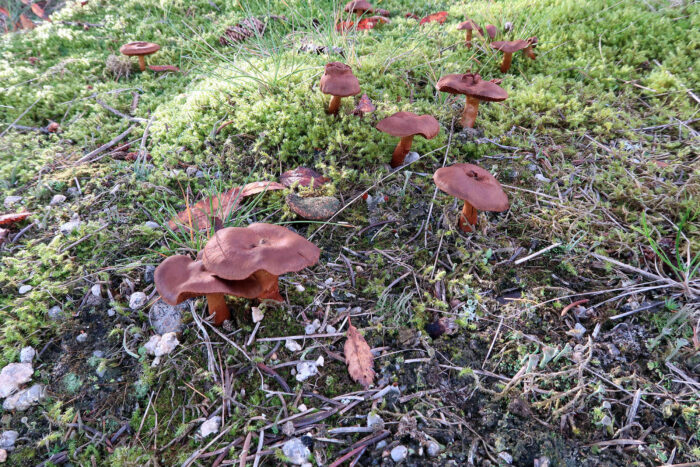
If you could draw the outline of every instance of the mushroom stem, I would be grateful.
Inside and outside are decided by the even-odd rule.
[[[328,110],[328,113],[333,115],[337,114],[338,110],[339,110],[341,101],[341,97],[337,96],[332,96],[330,102]]]
[[[527,48],[523,49],[523,54],[529,58],[533,60],[537,59],[536,58],[536,56],[532,47],[533,46],[528,46]]]
[[[474,97],[466,95],[466,102],[462,116],[461,120],[461,124],[463,128],[473,128],[475,123],[476,118],[478,113],[478,109],[480,100]]]
[[[284,300],[279,291],[278,276],[272,274],[263,270],[257,270],[252,276],[261,284],[263,291],[257,298],[261,299],[269,299],[281,302],[285,301]]]
[[[141,71],[145,71],[146,67],[145,58],[145,56],[141,55],[138,56],[139,63],[139,67]]]
[[[213,323],[218,326],[231,317],[230,311],[226,303],[224,294],[207,294],[206,296],[208,305],[209,313],[213,318]]]
[[[478,212],[469,202],[465,201],[463,209],[459,216],[458,225],[460,229],[464,232],[470,232],[473,230],[471,226],[475,226],[477,222]]]
[[[392,157],[391,163],[391,167],[394,168],[398,167],[402,165],[406,156],[410,150],[413,142],[414,135],[410,135],[401,138],[394,151]]]
[[[471,48],[472,44],[471,45],[472,35],[472,30],[466,30],[466,46],[467,48]]]
[[[504,52],[504,55],[500,70],[504,73],[508,71],[511,65],[512,57],[512,52]]]

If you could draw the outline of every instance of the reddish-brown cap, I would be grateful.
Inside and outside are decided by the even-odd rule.
[[[503,41],[495,41],[490,44],[491,47],[497,50],[508,53],[512,53],[526,48],[532,45],[537,42],[537,37],[532,38],[527,40]]]
[[[262,286],[253,278],[245,278],[241,280],[224,280],[214,275],[204,268],[202,261],[195,261],[185,255],[176,255],[168,258],[155,269],[154,280],[156,288],[163,300],[172,305],[176,305],[187,299],[208,294],[221,294],[232,295],[247,298],[257,298],[262,292]]]
[[[258,270],[262,270],[277,276],[289,272],[296,272],[317,263],[320,256],[320,248],[299,235],[281,226],[263,223],[255,223],[245,227],[232,227],[219,230],[208,242],[203,249],[202,260],[206,269],[219,277],[230,280],[238,280],[245,279]]]
[[[341,97],[346,97],[359,94],[360,90],[359,82],[348,65],[338,62],[332,62],[325,65],[325,71],[320,82],[320,89],[325,94]]]
[[[377,123],[376,128],[381,131],[396,137],[405,137],[419,134],[428,139],[434,138],[439,132],[439,123],[432,115],[422,115],[420,116],[410,112],[398,112]]]
[[[330,181],[330,179],[311,169],[304,167],[298,167],[295,169],[287,171],[280,175],[280,181],[284,186],[289,187],[293,186],[296,182],[300,186],[316,188]]]
[[[376,108],[367,94],[363,94],[359,100],[357,104],[352,113],[355,115],[363,116],[365,113],[369,113],[374,112]]]
[[[485,26],[486,31],[488,35],[491,39],[495,38],[498,32],[498,30],[496,26],[491,24],[489,24]]]
[[[477,210],[499,212],[507,210],[509,206],[508,199],[499,182],[486,170],[476,165],[465,163],[460,163],[438,169],[434,174],[433,179],[438,188],[448,194],[468,202]]]
[[[481,79],[480,75],[475,73],[467,73],[463,74],[452,74],[446,75],[440,78],[436,86],[439,91],[454,94],[464,94],[485,101],[504,101],[508,96],[507,92],[497,84],[501,80],[496,80],[488,81]]]
[[[148,55],[156,52],[161,48],[158,44],[140,41],[138,41],[125,44],[126,45],[121,46],[120,51],[123,55],[131,56]]]
[[[483,31],[482,28],[477,25],[473,20],[469,19],[467,19],[467,20],[459,24],[457,28],[459,30],[476,30],[481,34],[483,35]]]
[[[373,8],[371,4],[365,0],[351,0],[344,6],[344,11],[349,12],[358,12],[373,11]]]

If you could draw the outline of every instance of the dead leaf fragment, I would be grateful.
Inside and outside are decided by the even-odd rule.
[[[22,212],[20,213],[16,213],[0,215],[0,226],[7,226],[24,220],[32,214],[29,212]]]
[[[158,72],[178,72],[180,71],[179,67],[171,65],[148,65],[148,67],[151,71]]]
[[[30,30],[35,28],[35,25],[33,21],[29,19],[26,15],[22,14],[21,13],[19,17],[21,26],[24,29]]]
[[[330,181],[330,180],[312,169],[305,167],[298,167],[294,169],[287,171],[280,175],[280,181],[284,186],[289,187],[293,186],[296,182],[300,186],[317,188]]]
[[[353,380],[363,385],[367,389],[373,382],[375,375],[373,368],[373,356],[370,348],[365,339],[353,325],[349,323],[347,333],[347,339],[344,346],[344,352],[349,374]]]

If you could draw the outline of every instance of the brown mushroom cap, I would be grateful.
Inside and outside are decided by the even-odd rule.
[[[377,123],[376,128],[381,131],[393,136],[400,137],[405,137],[419,134],[428,139],[434,138],[439,132],[439,123],[432,115],[423,115],[419,116],[410,112],[398,112]]]
[[[464,74],[452,74],[446,75],[440,78],[436,86],[439,91],[454,94],[462,94],[474,97],[484,101],[504,101],[508,96],[507,92],[496,83],[492,81],[483,80],[479,74],[471,73]]]
[[[528,40],[516,40],[514,41],[495,41],[490,44],[491,47],[497,50],[508,53],[512,53],[527,48],[533,44]]]
[[[208,242],[202,251],[202,261],[207,270],[222,278],[230,280],[243,280],[257,271],[262,270],[276,276],[289,272],[296,272],[317,263],[320,256],[320,248],[299,235],[281,226],[263,223],[255,223],[245,227],[232,227],[219,230]]]
[[[130,56],[149,55],[158,51],[161,48],[158,44],[140,41],[128,43],[120,47],[120,52],[125,55]]]
[[[373,8],[371,4],[365,0],[351,0],[345,5],[344,10],[346,12],[356,12],[373,11]]]
[[[492,39],[495,38],[498,32],[498,30],[496,26],[491,24],[489,24],[485,26],[488,36]]]
[[[234,281],[224,280],[207,271],[201,261],[195,261],[185,255],[176,255],[168,258],[155,269],[154,280],[156,288],[164,301],[172,305],[176,305],[187,299],[203,295],[214,294],[221,294],[232,295],[247,298],[257,298],[262,292],[262,287],[255,279],[249,278]]]
[[[476,165],[465,163],[460,163],[438,169],[434,174],[433,179],[438,188],[444,192],[467,202],[479,211],[487,211],[502,212],[509,208],[508,199],[500,184],[491,173]]]
[[[341,97],[346,97],[356,95],[360,93],[360,87],[359,82],[348,65],[338,62],[332,62],[325,65],[325,71],[320,82],[320,89],[325,94]]]
[[[467,20],[459,24],[457,28],[459,30],[476,30],[481,34],[483,35],[483,29],[476,24],[473,20],[469,19],[467,19]]]

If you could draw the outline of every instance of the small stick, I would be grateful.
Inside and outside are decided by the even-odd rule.
[[[241,452],[240,457],[239,467],[245,467],[247,458],[247,456],[250,446],[252,438],[253,431],[249,431],[245,439],[243,447]]]
[[[92,151],[76,161],[75,164],[78,165],[89,161],[93,157],[116,145],[119,142],[129,135],[136,125],[133,125],[119,135],[117,136],[107,143]]]
[[[562,311],[560,316],[563,317],[567,314],[567,312],[576,306],[587,303],[590,299],[580,299],[582,300],[575,301],[566,306]]]
[[[561,241],[556,243],[551,245],[528,256],[524,258],[522,258],[514,262],[515,265],[518,265],[543,254],[553,249],[562,245]]]

